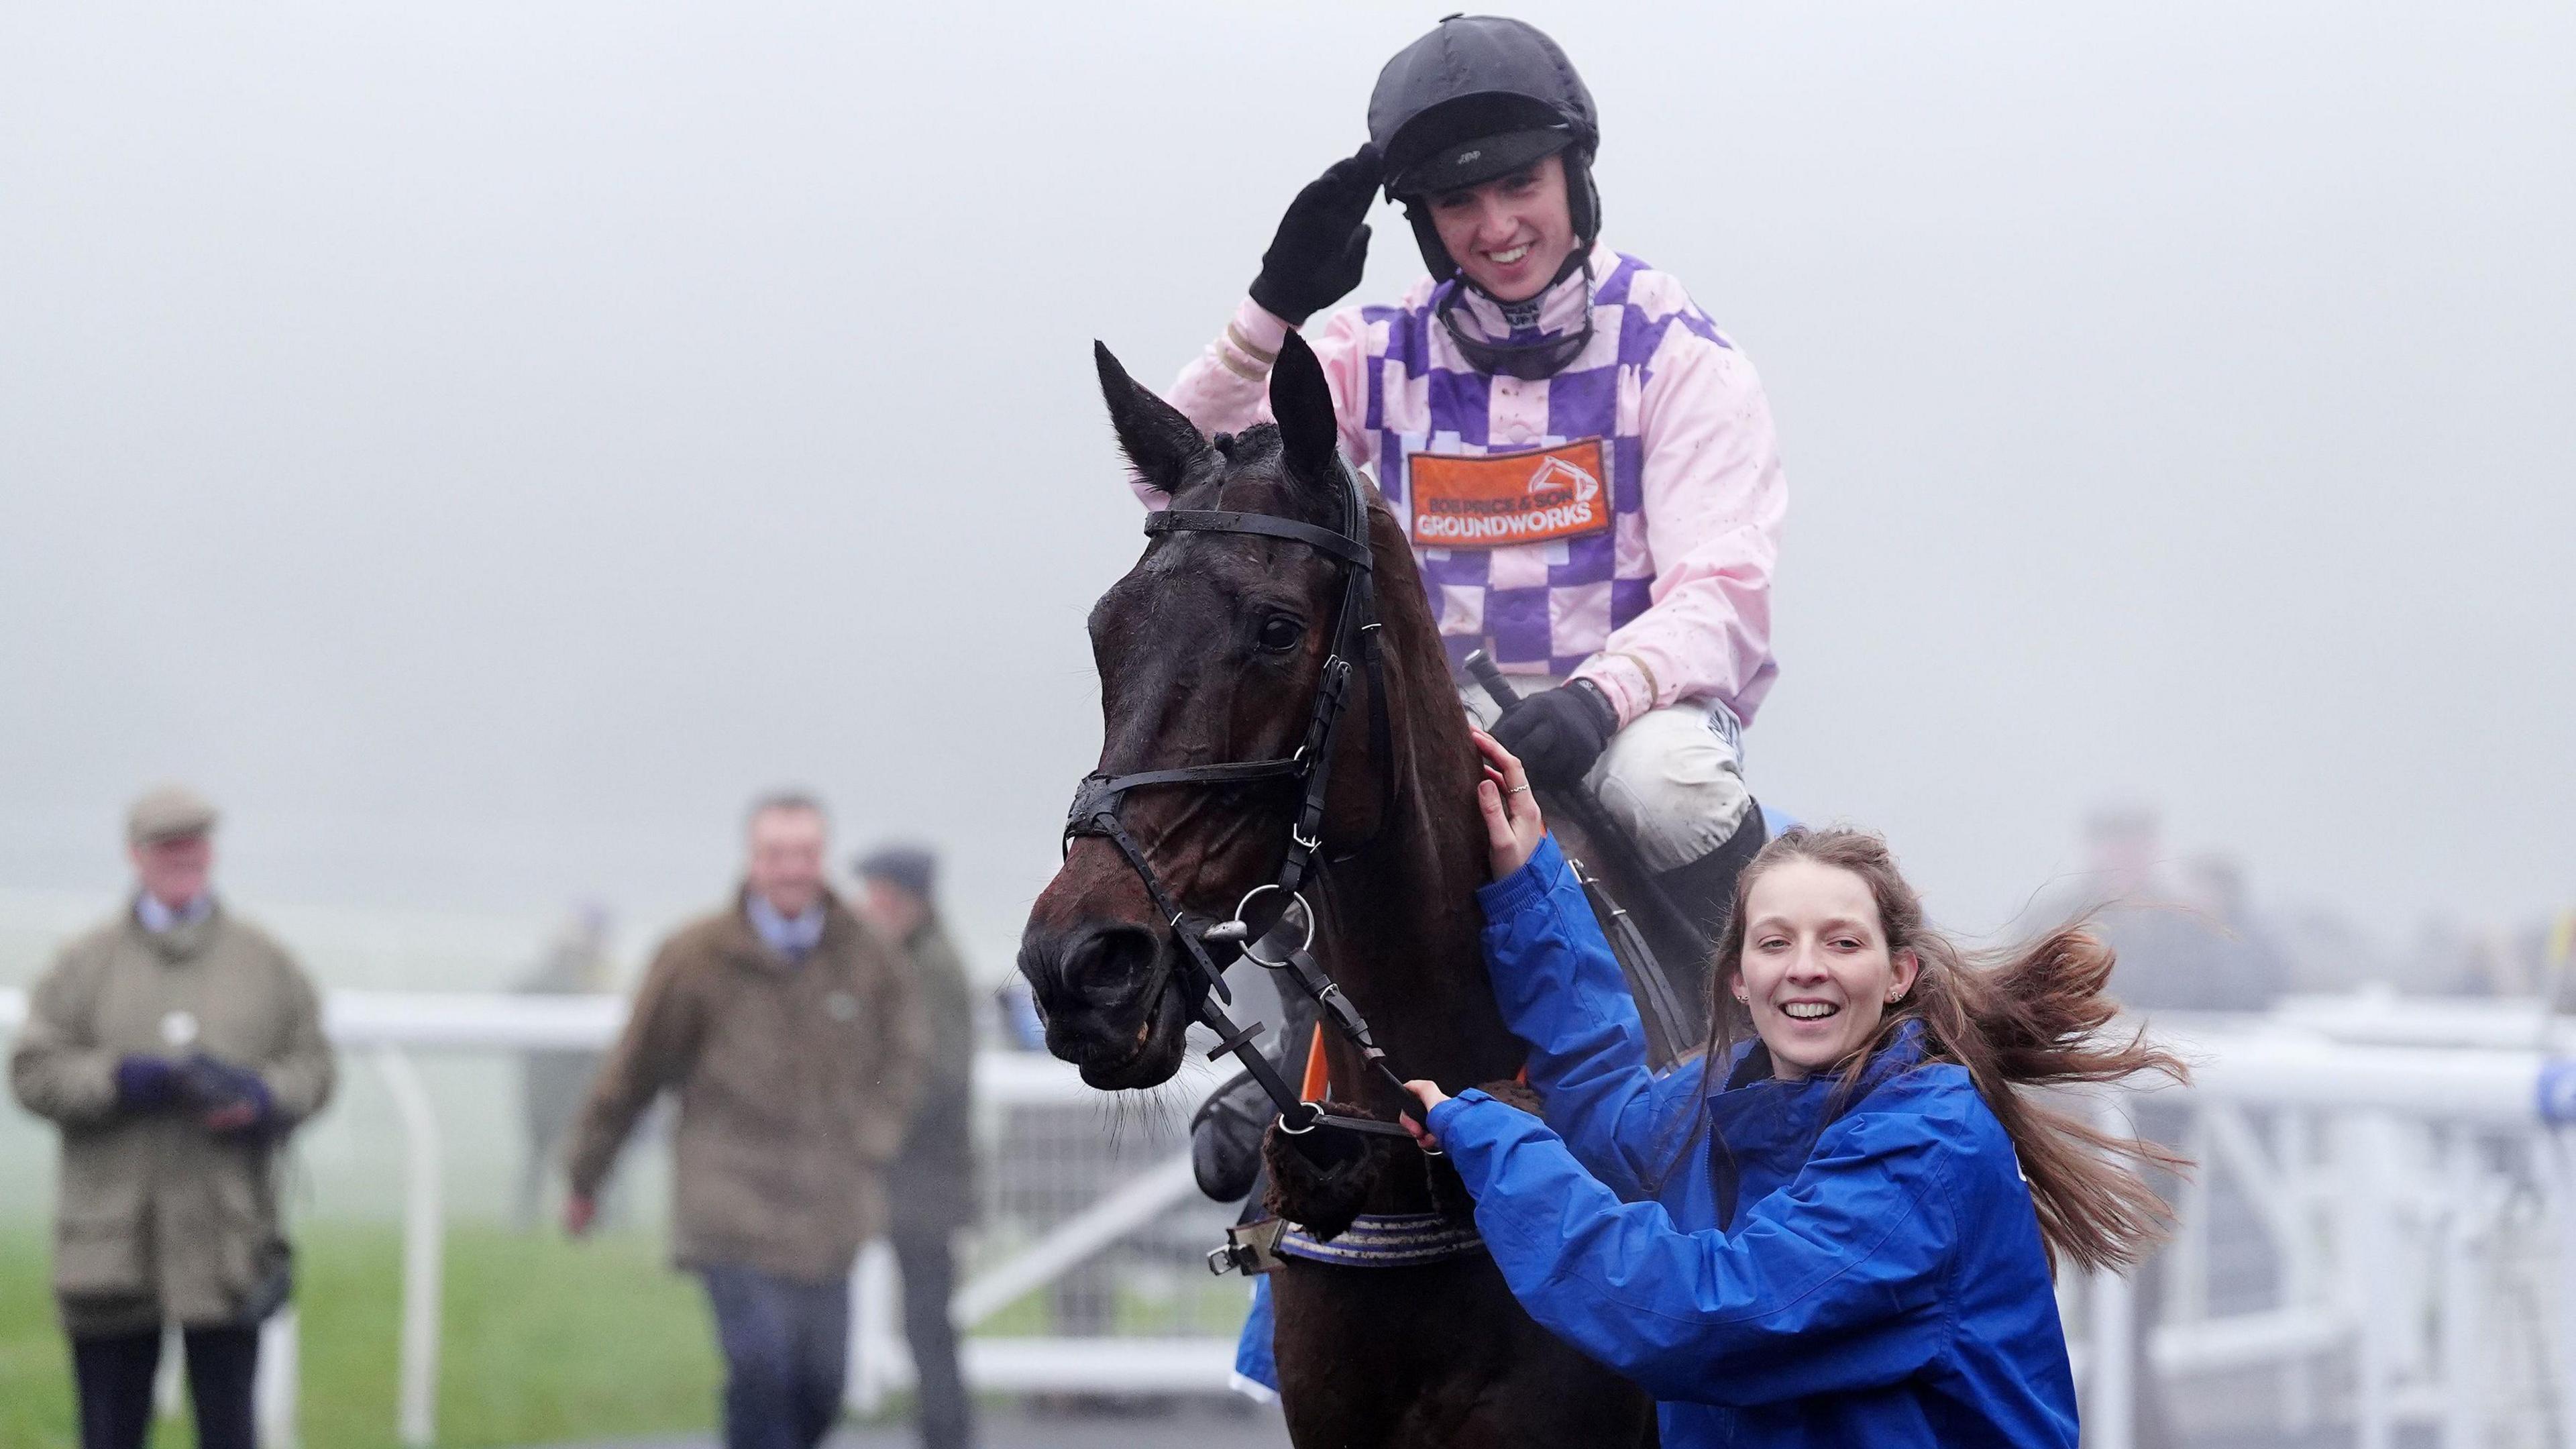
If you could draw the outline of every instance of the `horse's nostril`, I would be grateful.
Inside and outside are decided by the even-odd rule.
[[[1063,958],[1063,980],[1067,988],[1096,1002],[1121,996],[1142,987],[1152,967],[1157,950],[1153,934],[1139,927],[1119,925],[1097,925],[1085,928],[1068,947]]]

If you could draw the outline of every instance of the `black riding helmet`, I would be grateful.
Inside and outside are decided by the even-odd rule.
[[[1369,135],[1383,156],[1388,198],[1403,204],[1428,268],[1441,281],[1458,271],[1439,238],[1424,200],[1433,193],[1482,184],[1553,154],[1563,154],[1576,249],[1569,265],[1588,253],[1599,232],[1600,203],[1590,166],[1599,138],[1591,94],[1563,52],[1547,35],[1525,22],[1505,17],[1454,14],[1394,56],[1382,70],[1368,108]]]

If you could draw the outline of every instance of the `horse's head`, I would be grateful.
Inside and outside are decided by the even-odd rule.
[[[1088,627],[1103,691],[1104,729],[1102,776],[1293,757],[1307,731],[1343,604],[1346,565],[1308,542],[1256,534],[1189,530],[1156,535],[1134,567],[1093,608]],[[1184,919],[1168,920],[1135,867],[1114,841],[1089,834],[1072,839],[1061,870],[1035,904],[1018,959],[1046,1024],[1048,1048],[1101,1088],[1154,1086],[1178,1068],[1201,974],[1175,933],[1231,917],[1241,897],[1279,872],[1300,798],[1294,781],[1275,777],[1239,784],[1186,783],[1133,789],[1118,808],[1118,819]],[[1290,334],[1269,385],[1276,423],[1211,442],[1171,406],[1133,381],[1104,347],[1096,354],[1106,402],[1121,448],[1141,479],[1179,508],[1269,515],[1340,533],[1348,504],[1329,389],[1312,352]],[[1380,763],[1367,760],[1367,728],[1342,727],[1337,734],[1324,836],[1347,839],[1369,825]],[[1366,718],[1365,680],[1352,679],[1347,716]]]

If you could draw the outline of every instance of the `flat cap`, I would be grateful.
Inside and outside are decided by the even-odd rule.
[[[129,810],[127,820],[129,842],[136,845],[206,833],[214,827],[218,817],[213,805],[187,787],[170,783],[150,790],[135,800]]]
[[[854,872],[863,879],[881,880],[906,889],[914,896],[926,902],[933,897],[937,863],[935,852],[925,846],[907,842],[885,844],[857,858],[854,864]]]

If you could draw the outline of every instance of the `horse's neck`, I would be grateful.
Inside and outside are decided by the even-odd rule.
[[[1441,833],[1431,813],[1437,802],[1409,802],[1403,826],[1381,845],[1334,869],[1331,968],[1371,1024],[1375,1038],[1400,1076],[1434,1079],[1450,1092],[1512,1073],[1521,1051],[1500,1020],[1485,970],[1481,945],[1482,916],[1474,897],[1486,874],[1481,856],[1454,832]],[[1337,1069],[1334,1086],[1343,1093],[1359,1087],[1359,1101],[1389,1112],[1403,1105],[1381,1079],[1355,1083]]]
[[[1394,816],[1378,823],[1375,843],[1331,870],[1330,967],[1367,1018],[1393,1069],[1406,1078],[1432,1078],[1451,1092],[1513,1073],[1522,1051],[1503,1024],[1484,971],[1476,890],[1487,879],[1487,852],[1475,791],[1480,772],[1409,542],[1391,514],[1379,507],[1371,514],[1372,545],[1383,565],[1377,586],[1393,734],[1391,758],[1372,762],[1377,770],[1396,770]],[[1375,1073],[1360,1075],[1355,1050],[1334,1054],[1336,1090],[1387,1116],[1407,1105]]]

